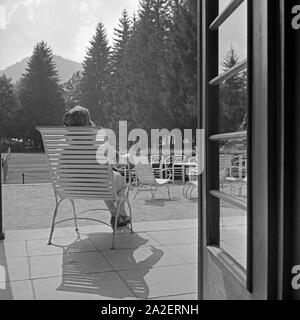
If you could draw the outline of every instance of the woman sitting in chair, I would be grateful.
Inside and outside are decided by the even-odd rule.
[[[76,106],[65,114],[64,119],[64,125],[67,127],[73,127],[77,126],[86,127],[91,127],[96,125],[91,121],[90,117],[90,113],[88,109],[84,107],[80,106]],[[119,172],[113,171],[113,177],[117,193],[127,187],[127,184],[123,176]],[[115,203],[115,201],[104,201],[111,214],[111,221],[112,228],[115,224],[115,218],[118,206],[118,203]],[[118,218],[117,225],[119,227],[123,227],[130,223],[130,219],[126,214],[124,205],[122,205],[120,214]]]

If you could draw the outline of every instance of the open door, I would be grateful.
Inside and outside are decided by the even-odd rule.
[[[277,251],[280,246],[280,190],[282,175],[280,160],[283,151],[280,140],[283,135],[280,122],[282,109],[281,99],[282,75],[282,10],[280,0],[202,0],[199,7],[200,33],[200,69],[201,124],[206,133],[205,174],[201,177],[200,212],[200,249],[199,261],[200,297],[204,299],[273,299],[279,297],[280,267],[281,261]]]

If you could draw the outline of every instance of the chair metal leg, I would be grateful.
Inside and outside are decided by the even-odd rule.
[[[131,233],[134,233],[133,230],[132,214],[132,210],[131,205],[129,201],[129,199],[127,199],[127,201],[126,201],[128,206],[130,215],[130,219]]]
[[[72,204],[73,210],[74,219],[75,227],[75,231],[77,232],[79,231],[77,221],[76,210],[75,206],[75,202],[74,200],[70,200]]]
[[[155,191],[151,191],[152,195],[152,200],[154,200],[155,195],[157,191],[158,187],[157,187],[153,190]]]
[[[190,195],[190,199],[192,199],[193,191],[197,188],[194,186],[191,187]]]
[[[113,231],[113,238],[111,250],[115,250],[115,241],[116,227],[117,227],[115,223],[115,225]]]
[[[51,228],[50,235],[48,243],[48,245],[51,245],[52,237],[54,232],[55,222],[58,211],[59,206],[63,200],[62,198],[58,203],[57,200],[57,197],[56,199],[56,206],[54,212],[53,218],[52,220],[52,224]]]
[[[171,200],[170,189],[168,184],[165,186],[167,186],[168,192],[169,200]]]
[[[187,193],[190,187],[189,183],[186,183],[183,189],[183,196],[187,198]]]
[[[190,185],[188,185],[188,188],[186,190],[186,198],[189,199],[188,194],[190,191],[190,189],[193,187]]]
[[[230,186],[230,195],[232,195],[233,189],[233,183],[231,181]]]
[[[135,200],[139,192],[139,188],[138,188],[134,196],[134,198]]]
[[[115,217],[115,222],[113,230],[113,238],[111,250],[115,250],[115,238],[117,226],[118,219],[120,212],[121,205],[124,201],[124,199],[120,201],[118,205],[117,211]]]

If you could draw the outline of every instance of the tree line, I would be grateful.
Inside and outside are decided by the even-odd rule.
[[[43,40],[35,46],[27,68],[20,81],[14,85],[5,75],[0,78],[0,135],[5,137],[29,139],[36,148],[42,147],[40,137],[34,127],[41,126],[61,125],[64,112],[76,105],[83,105],[90,110],[93,121],[99,125],[117,130],[119,121],[127,120],[129,129],[140,128],[147,130],[154,128],[165,128],[196,129],[198,113],[197,104],[197,2],[193,0],[140,0],[138,12],[130,17],[125,9],[122,13],[115,31],[113,44],[110,48],[104,25],[100,22],[91,41],[83,62],[83,71],[75,73],[67,83],[60,85],[51,49]],[[221,89],[222,104],[221,111],[221,129],[227,131],[235,131],[238,122],[241,125],[245,118],[246,112],[245,94],[246,90],[245,74],[241,74],[225,82]],[[223,68],[227,69],[237,62],[238,58],[232,49],[224,60]]]

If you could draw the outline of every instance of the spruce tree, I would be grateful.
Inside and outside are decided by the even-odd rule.
[[[123,86],[125,95],[122,96],[122,101],[120,105],[120,110],[121,114],[117,115],[128,121],[128,125],[129,129],[140,127],[144,127],[145,117],[140,107],[140,103],[139,98],[141,90],[141,82],[142,77],[140,72],[141,72],[140,54],[138,44],[138,24],[139,22],[136,13],[134,13],[131,20],[130,36],[127,47],[125,51],[124,62],[124,67],[123,74],[126,79],[126,84],[127,85]],[[124,112],[127,117],[124,117]]]
[[[79,71],[73,74],[70,80],[63,85],[64,95],[65,96],[66,108],[68,110],[76,106],[81,104],[81,95],[82,97],[81,88],[82,73]]]
[[[244,71],[232,77],[224,82],[220,87],[220,132],[234,132],[240,130],[241,126],[246,124],[245,119],[247,111],[247,73]],[[239,61],[239,57],[237,56],[233,47],[231,47],[221,64],[224,72],[230,69],[236,65]]]
[[[13,84],[11,79],[6,77],[6,75],[2,75],[0,78],[0,138],[4,137],[8,138],[13,137],[17,137],[14,131],[16,124],[14,120],[17,112],[18,112],[18,105],[14,90]]]
[[[112,71],[109,84],[109,98],[106,105],[106,114],[109,118],[110,121],[109,126],[117,130],[119,121],[129,120],[131,110],[128,104],[130,97],[129,95],[130,89],[129,70],[127,60],[128,47],[131,33],[131,26],[130,19],[126,10],[124,10],[120,19],[118,28],[114,28],[114,41],[113,50],[111,56],[111,65]]]
[[[22,108],[22,118],[24,119],[26,131],[25,133],[25,137],[31,139],[34,143],[36,148],[42,147],[42,143],[40,135],[35,129],[35,126],[46,126],[61,125],[65,106],[64,101],[62,88],[59,84],[59,77],[55,65],[50,47],[43,41],[40,41],[34,48],[33,54],[30,59],[25,73],[21,79],[19,93],[19,98]]]
[[[124,63],[125,55],[127,50],[130,37],[130,19],[126,10],[127,9],[124,9],[121,17],[119,20],[119,27],[114,29],[114,43],[112,56],[113,72],[116,72],[123,67]]]
[[[82,92],[81,100],[85,107],[86,107],[90,110],[92,118],[96,123],[106,126],[107,124],[107,117],[105,114],[105,106],[108,99],[107,95],[108,89],[108,84],[111,72],[110,59],[110,49],[104,27],[102,23],[99,23],[96,29],[96,33],[90,43],[90,47],[87,52],[87,54],[83,63],[83,67],[84,67],[81,84],[81,94]]]
[[[175,1],[171,1],[171,6],[172,10],[166,48],[166,62],[164,70],[164,85],[165,89],[164,96],[167,112],[168,110],[168,121],[173,127],[186,128],[197,128],[197,116],[198,114],[197,105],[197,18],[196,1],[186,1],[179,0]]]
[[[166,30],[168,15],[168,0],[141,0],[138,15],[138,21],[136,27],[136,31],[134,43],[135,52],[131,58],[131,62],[135,67],[134,73],[137,85],[133,94],[133,99],[138,117],[137,121],[146,129],[157,128],[163,127],[165,118],[162,100],[162,67],[165,63],[164,59]]]
[[[230,69],[236,65],[239,61],[239,58],[235,52],[235,51],[232,45],[231,48],[227,53],[224,59],[221,63],[221,64],[223,71],[224,72]]]

